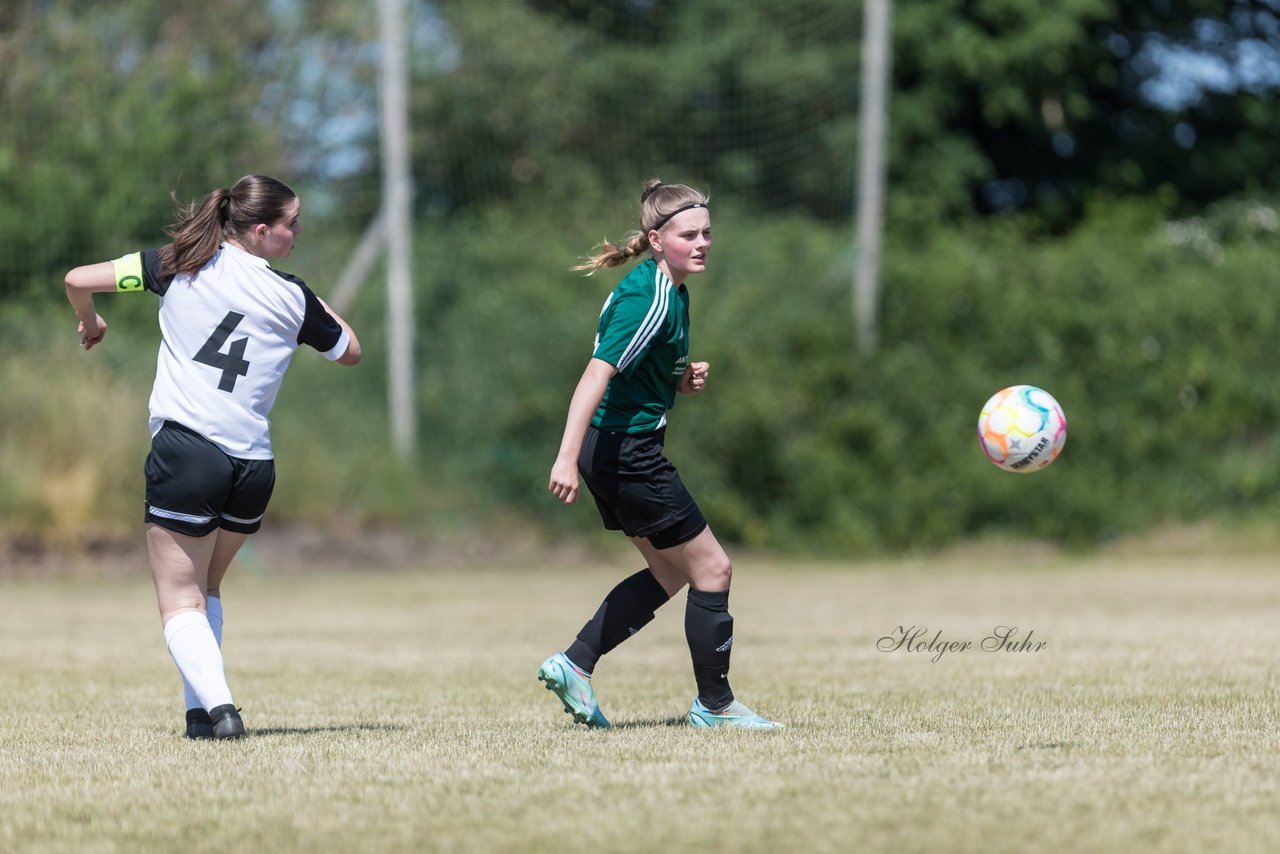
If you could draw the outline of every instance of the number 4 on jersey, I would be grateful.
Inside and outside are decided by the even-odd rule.
[[[195,361],[223,370],[218,389],[228,392],[233,392],[238,377],[247,375],[250,363],[243,358],[248,338],[240,338],[230,344],[227,352],[221,352],[232,332],[244,318],[244,315],[230,310],[219,325],[193,358]]]

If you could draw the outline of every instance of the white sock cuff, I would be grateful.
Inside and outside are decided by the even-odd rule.
[[[212,630],[207,617],[204,613],[197,611],[183,611],[172,617],[163,627],[164,635],[167,644],[171,643],[174,636],[186,628],[202,625],[207,629]]]

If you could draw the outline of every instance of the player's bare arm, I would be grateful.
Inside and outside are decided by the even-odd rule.
[[[572,397],[560,448],[553,466],[548,489],[566,504],[573,504],[580,490],[577,462],[587,428],[598,407],[610,380],[617,372],[616,367],[600,359],[593,358],[588,363]]]
[[[79,320],[78,331],[81,336],[81,346],[86,350],[90,349],[102,340],[107,328],[106,322],[96,313],[93,298],[94,292],[111,292],[116,290],[116,278],[112,262],[102,262],[77,267],[68,272],[64,279],[67,297]]]

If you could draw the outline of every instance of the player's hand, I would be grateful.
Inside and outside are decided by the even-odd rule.
[[[680,393],[693,394],[700,392],[705,388],[710,366],[708,362],[692,362],[687,367],[678,384],[677,389]]]
[[[88,328],[83,321],[78,324],[78,331],[81,336],[81,345],[83,349],[88,350],[100,342],[105,335],[108,326],[101,316],[95,315],[95,321],[92,328]]]
[[[579,479],[574,461],[557,459],[552,469],[548,489],[566,504],[573,504],[576,500],[579,490]]]

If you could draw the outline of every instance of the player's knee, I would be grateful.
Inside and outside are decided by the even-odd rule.
[[[707,565],[702,574],[703,578],[699,587],[708,590],[729,590],[732,576],[732,564],[730,559],[726,554],[722,554]]]

